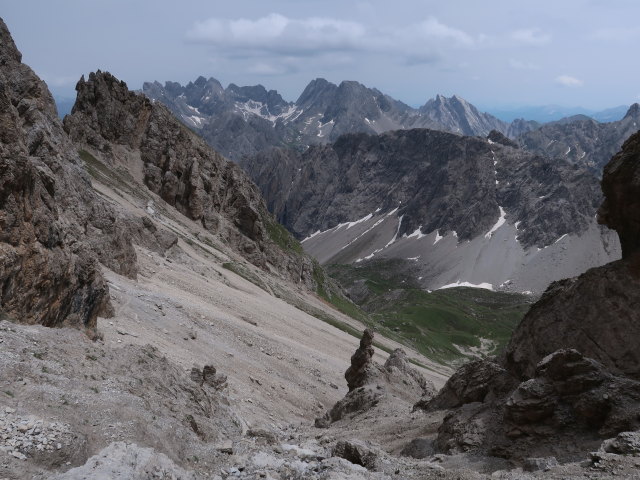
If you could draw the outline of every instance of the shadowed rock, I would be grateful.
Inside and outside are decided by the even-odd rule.
[[[21,63],[21,57],[5,24],[0,20],[0,312],[17,321],[51,326],[70,325],[94,328],[98,314],[108,315],[111,310],[107,286],[100,269],[101,262],[118,273],[132,277],[137,276],[136,255],[121,217],[93,191],[75,148],[63,131],[52,97],[46,86],[29,67]]]
[[[367,383],[371,361],[374,353],[373,342],[374,335],[372,330],[367,328],[364,332],[360,342],[360,346],[351,357],[351,364],[345,373],[345,377],[350,392],[359,387]]]

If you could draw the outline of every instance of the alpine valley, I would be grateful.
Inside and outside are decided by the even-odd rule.
[[[0,479],[200,479],[345,480],[637,478],[640,454],[640,226],[640,134],[636,127],[640,106],[633,104],[623,118],[605,122],[581,116],[544,124],[524,119],[503,122],[459,97],[437,96],[416,109],[355,81],[312,80],[294,103],[261,86],[240,87],[201,77],[189,84],[147,82],[138,93],[110,72],[97,70],[78,79],[74,105],[62,120],[46,83],[25,63],[4,21],[0,19]]]

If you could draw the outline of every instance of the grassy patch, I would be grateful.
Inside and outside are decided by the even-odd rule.
[[[316,285],[316,294],[333,306],[342,313],[366,324],[370,323],[368,316],[360,307],[349,300],[336,287],[331,285],[331,280],[326,277],[325,272],[318,262],[314,260],[313,271],[313,278]]]
[[[329,271],[347,290],[354,292],[356,302],[372,319],[381,333],[415,349],[427,357],[444,364],[463,359],[475,353],[482,355],[497,353],[505,346],[513,330],[530,306],[531,298],[526,295],[497,292],[465,287],[428,292],[421,289],[403,272],[401,260],[367,264],[363,266],[343,265],[330,266]]]
[[[303,255],[303,249],[301,245],[286,228],[272,218],[264,216],[263,219],[269,238],[284,251],[294,253],[299,255]]]

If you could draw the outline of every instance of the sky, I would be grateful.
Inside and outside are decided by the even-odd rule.
[[[232,1],[202,0],[0,0],[0,13],[23,54],[23,59],[46,81],[55,95],[74,97],[74,86],[81,75],[98,69],[109,71],[135,89],[141,88],[144,81],[177,81],[184,84],[201,76],[218,78],[223,84],[260,85],[277,90],[287,100],[295,100],[311,80],[320,76],[330,81],[356,80],[416,107],[438,94],[449,96],[456,94],[485,109],[535,105],[579,106],[596,110],[640,101],[640,62],[636,62],[636,47],[640,39],[640,1],[636,0],[437,0],[355,0],[236,0]]]

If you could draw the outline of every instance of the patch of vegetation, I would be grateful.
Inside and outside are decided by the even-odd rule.
[[[4,390],[3,393],[4,393],[8,396],[12,398],[15,396],[13,392],[9,390]]]
[[[263,221],[269,238],[284,251],[301,255],[303,254],[303,250],[302,246],[285,227],[269,216],[264,216]]]
[[[314,260],[313,267],[313,278],[316,285],[316,292],[320,297],[333,306],[342,313],[366,324],[370,323],[368,316],[360,307],[346,298],[340,290],[331,284],[331,280],[326,277],[324,269],[320,266],[318,262]]]
[[[421,289],[409,276],[402,260],[389,260],[378,262],[370,262],[364,265],[332,265],[328,271],[346,289],[352,293],[357,304],[367,312],[376,325],[376,329],[383,334],[415,349],[427,357],[443,364],[451,364],[473,355],[495,354],[504,348],[513,330],[529,308],[532,298],[527,295],[507,293],[464,287],[428,292]]]
[[[256,274],[244,265],[236,262],[226,262],[222,264],[222,267],[235,273],[250,282],[257,286],[266,292],[271,294],[272,292],[264,281]]]

